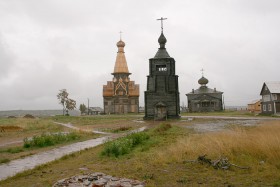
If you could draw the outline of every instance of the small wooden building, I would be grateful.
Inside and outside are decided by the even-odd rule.
[[[89,109],[88,113],[91,115],[100,115],[103,111],[104,110],[100,107],[89,107]]]
[[[261,113],[264,114],[271,114],[280,115],[280,81],[275,81],[273,82],[264,82],[261,90],[260,95],[262,96],[261,105]]]
[[[207,87],[206,85],[209,81],[202,74],[202,78],[199,79],[198,82],[201,86],[197,89],[196,90],[192,89],[192,92],[191,92],[185,95],[188,97],[188,106],[189,112],[203,112],[222,111],[223,109],[223,100],[222,96],[223,92],[217,91],[216,88],[212,89]]]
[[[248,109],[248,111],[252,112],[253,113],[260,113],[261,111],[261,100],[255,100],[253,101],[247,105]]]

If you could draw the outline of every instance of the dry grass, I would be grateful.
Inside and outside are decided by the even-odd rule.
[[[104,147],[103,145],[70,155],[58,160],[25,172],[7,180],[0,182],[0,186],[15,186],[20,184],[22,186],[50,186],[56,181],[73,175],[99,171],[114,176],[139,179],[147,181],[147,187],[172,186],[268,186],[280,186],[280,128],[279,122],[274,121],[267,122],[262,125],[257,127],[243,128],[236,126],[232,129],[224,132],[197,134],[193,134],[192,131],[186,128],[177,128],[187,124],[201,122],[196,120],[191,122],[186,122],[170,121],[172,128],[163,133],[152,128],[148,132],[153,133],[150,137],[148,144],[134,150],[130,153],[119,158],[101,157],[100,154]],[[250,166],[251,170],[242,170],[235,168],[228,170],[216,170],[206,165],[201,165],[197,163],[184,163],[183,160],[192,160],[203,154],[207,154],[209,158],[215,159],[222,155],[228,157],[230,162],[242,166]],[[150,127],[159,126],[157,123],[151,123]],[[80,170],[81,167],[90,169],[87,171]]]
[[[264,161],[275,165],[280,168],[280,126],[279,121],[270,121],[262,125],[252,128],[247,129],[243,127],[236,127],[230,131],[226,131],[213,133],[203,134],[194,134],[190,136],[179,139],[176,143],[164,151],[158,152],[158,156],[155,160],[159,162],[180,161],[188,159],[196,159],[200,155],[206,154],[211,158],[215,159],[221,156],[227,156],[229,159],[242,164]],[[170,157],[166,157],[167,154]]]

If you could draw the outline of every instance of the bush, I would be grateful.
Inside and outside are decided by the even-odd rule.
[[[43,134],[39,136],[34,136],[30,139],[25,138],[24,141],[24,146],[25,148],[34,147],[43,147],[50,146],[61,143],[66,142],[80,138],[80,137],[77,133],[71,132],[73,133],[66,134],[62,133],[54,134]]]
[[[27,118],[34,119],[35,117],[34,116],[30,114],[25,114],[27,115],[23,116],[23,118]]]
[[[130,153],[135,147],[143,143],[144,143],[145,140],[149,139],[149,135],[148,134],[144,132],[139,132],[141,133],[134,133],[127,136],[119,139],[115,141],[106,143],[104,148],[101,154],[107,156],[111,156],[118,157],[122,155]]]

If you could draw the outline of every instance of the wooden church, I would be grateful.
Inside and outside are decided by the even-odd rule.
[[[116,114],[135,113],[139,113],[139,84],[135,84],[135,82],[130,80],[129,75],[132,75],[129,72],[124,50],[125,44],[121,39],[117,44],[118,50],[116,59],[115,63],[114,72],[112,73],[113,77],[112,81],[107,81],[107,85],[103,85],[104,114]]]
[[[205,78],[203,74],[203,69],[202,71],[202,77],[197,82],[201,85],[200,86],[197,90],[192,89],[192,91],[186,95],[188,99],[188,104],[189,112],[205,112],[222,111],[223,109],[223,92],[216,90],[216,88],[212,89],[207,86],[208,82],[209,82],[207,78]]]
[[[175,62],[174,58],[170,57],[166,50],[165,45],[167,41],[163,33],[163,26],[162,31],[160,36],[158,40],[160,47],[157,52],[155,56],[149,60],[149,74],[147,77],[147,90],[144,97],[145,101],[145,115],[144,119],[155,119],[178,118],[180,113],[179,100],[178,75],[175,74]],[[161,24],[165,18],[161,18]]]

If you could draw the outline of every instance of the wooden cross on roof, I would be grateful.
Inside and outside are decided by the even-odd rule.
[[[120,40],[122,40],[122,33],[124,32],[120,31],[119,34],[120,32]]]
[[[161,20],[161,30],[163,33],[163,20],[166,20],[167,18],[160,17],[162,18],[156,20]]]
[[[204,76],[204,69],[202,67],[201,72],[202,72],[202,76]]]

